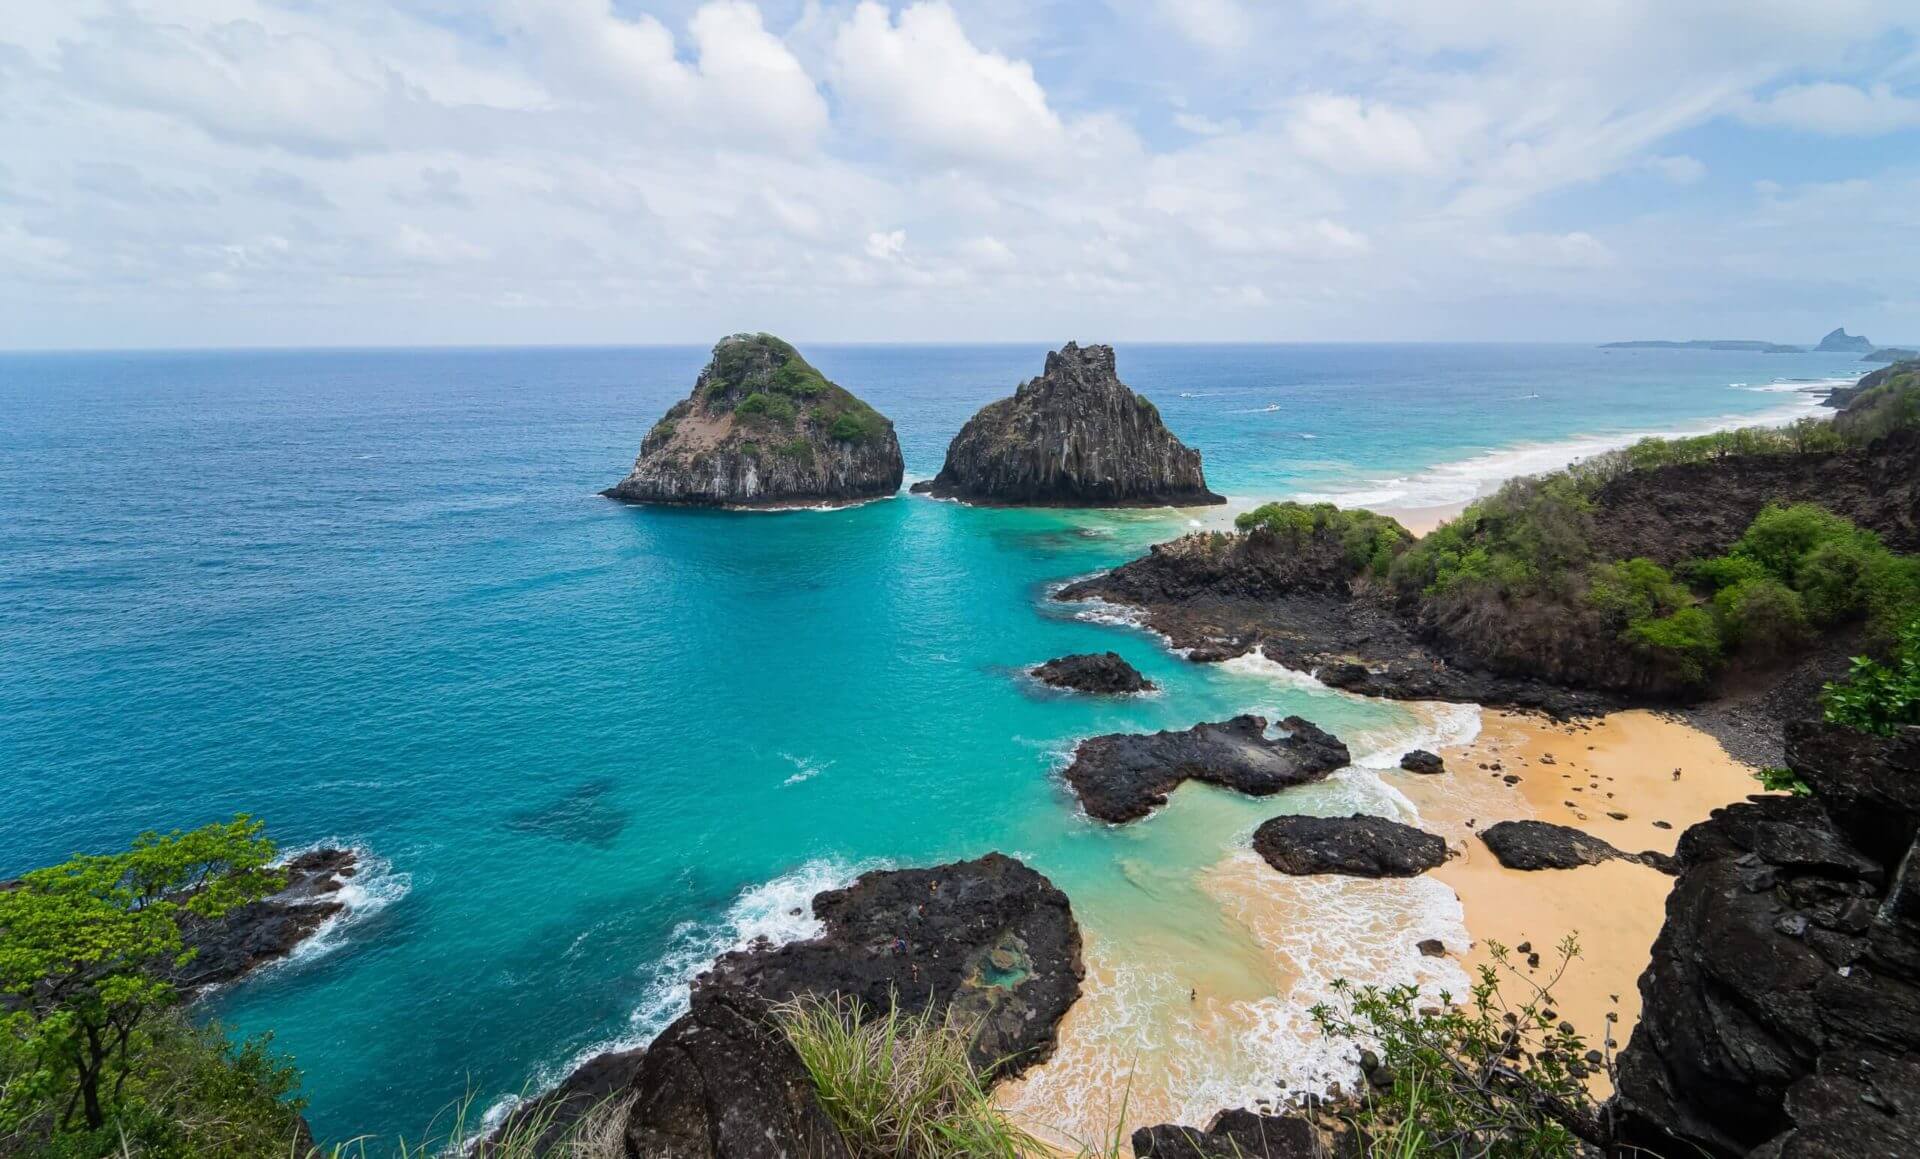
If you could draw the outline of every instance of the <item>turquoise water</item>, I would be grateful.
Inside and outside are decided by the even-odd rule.
[[[412,1131],[465,1090],[490,1105],[610,1040],[642,1040],[674,1013],[685,976],[720,947],[755,933],[804,933],[791,908],[859,868],[1008,850],[1030,858],[1067,889],[1109,962],[1152,957],[1178,991],[1179,965],[1244,953],[1234,922],[1197,882],[1263,815],[1392,801],[1388,780],[1355,774],[1277,804],[1184,790],[1164,818],[1119,832],[1085,822],[1051,772],[1076,738],[1101,731],[1178,727],[1244,710],[1299,713],[1382,753],[1435,723],[1410,707],[1354,700],[1254,666],[1190,667],[1139,631],[1093,622],[1046,601],[1048,585],[1128,558],[1197,514],[986,511],[906,497],[845,511],[750,515],[622,508],[592,494],[624,473],[646,428],[693,380],[701,348],[33,355],[0,360],[0,875],[125,840],[142,827],[191,826],[244,810],[266,818],[287,846],[350,840],[381,861],[352,918],[297,960],[220,996],[212,1012],[244,1032],[270,1028],[303,1068],[320,1134]],[[1206,458],[1210,481],[1238,502],[1297,492],[1445,502],[1514,467],[1566,455],[1565,439],[1775,415],[1805,399],[1777,379],[1853,376],[1843,357],[1484,346],[1218,347],[1121,347],[1120,370]],[[808,357],[896,420],[912,477],[928,477],[964,417],[1040,369],[1041,347],[823,347]],[[1166,688],[1156,697],[1105,703],[1042,693],[1015,675],[1019,667],[1069,650],[1115,648]],[[1253,965],[1219,986],[1260,987]]]

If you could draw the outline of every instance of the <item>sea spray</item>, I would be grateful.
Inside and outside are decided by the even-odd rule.
[[[624,1032],[594,1042],[558,1064],[538,1068],[527,1085],[533,1096],[552,1088],[581,1065],[598,1055],[642,1048],[689,1008],[693,980],[724,953],[760,945],[773,947],[818,936],[824,928],[813,913],[811,901],[819,893],[848,886],[865,872],[886,867],[878,860],[855,865],[839,859],[811,859],[796,870],[744,890],[716,922],[682,922],[673,932],[668,950],[638,972],[651,979],[638,1006],[629,1014]],[[497,1100],[486,1112],[482,1127],[489,1132],[530,1096],[510,1095]]]

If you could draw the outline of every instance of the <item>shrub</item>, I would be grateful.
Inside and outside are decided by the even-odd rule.
[[[797,412],[792,401],[782,396],[755,391],[740,402],[735,409],[735,415],[745,418],[763,416],[770,422],[782,424],[791,423]]]
[[[1688,683],[1703,684],[1721,658],[1721,642],[1716,624],[1708,612],[1696,606],[1684,608],[1665,616],[1637,621],[1627,628],[1623,638],[1639,650],[1650,653],[1671,664],[1678,675]]]
[[[1766,791],[1790,793],[1795,796],[1811,796],[1812,789],[1792,769],[1784,767],[1766,767],[1753,774]]]
[[[1580,951],[1571,936],[1558,947],[1562,958],[1543,986],[1512,967],[1505,946],[1489,945],[1495,963],[1481,966],[1467,1005],[1457,1007],[1446,994],[1439,1007],[1427,1006],[1415,986],[1353,987],[1342,979],[1334,983],[1339,1005],[1318,1005],[1310,1012],[1321,1032],[1353,1043],[1369,1078],[1355,1122],[1373,1155],[1554,1157],[1582,1155],[1583,1144],[1604,1149],[1610,1141],[1587,1079],[1598,1071],[1611,1072],[1613,1040],[1596,1050],[1555,1011],[1551,990]],[[1524,989],[1525,999],[1514,1005],[1502,992],[1502,974]]]
[[[1433,595],[1469,586],[1489,587],[1500,595],[1565,594],[1572,588],[1571,577],[1591,560],[1591,499],[1573,474],[1562,473],[1541,477],[1510,480],[1494,494],[1469,506],[1460,518],[1443,525],[1414,544],[1395,561],[1391,575],[1403,592],[1421,591]]]
[[[1714,596],[1713,607],[1725,643],[1729,649],[1739,648],[1762,657],[1777,656],[1805,643],[1809,633],[1808,618],[1800,594],[1771,578],[1748,578],[1723,588]]]
[[[1691,593],[1664,569],[1650,559],[1640,557],[1626,561],[1596,566],[1591,571],[1588,598],[1615,626],[1626,626],[1672,613],[1691,604],[1693,600]]]
[[[837,415],[829,429],[830,436],[836,440],[848,442],[863,442],[880,437],[886,427],[884,421],[877,412],[863,405],[857,405]]]
[[[1822,695],[1825,719],[1830,723],[1881,735],[1892,735],[1902,727],[1920,724],[1920,616],[1914,617],[1902,631],[1889,659],[1885,662],[1864,656],[1854,658],[1849,674],[1844,680],[1827,684]]]
[[[820,373],[796,353],[780,366],[773,374],[773,389],[797,398],[810,399],[827,391],[829,384]]]
[[[1235,517],[1235,526],[1242,531],[1262,530],[1292,547],[1304,547],[1310,539],[1323,538],[1336,541],[1346,559],[1356,571],[1365,569],[1384,577],[1398,554],[1414,541],[1410,533],[1394,519],[1361,509],[1347,510],[1326,503],[1307,505],[1289,501],[1268,503]]]

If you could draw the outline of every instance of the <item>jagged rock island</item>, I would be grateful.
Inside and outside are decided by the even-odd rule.
[[[769,334],[736,334],[720,340],[689,397],[671,407],[646,436],[631,474],[602,494],[629,502],[738,508],[771,508],[858,503],[895,494],[903,480],[904,464],[891,420],[825,377],[786,342]]]
[[[1199,452],[1184,445],[1164,424],[1155,405],[1118,380],[1111,346],[1069,344],[1047,356],[1043,375],[1020,385],[1013,396],[987,405],[968,421],[950,444],[943,468],[933,480],[915,484],[913,490],[981,505],[1077,507],[1191,506],[1224,503],[1225,498],[1207,489]]]

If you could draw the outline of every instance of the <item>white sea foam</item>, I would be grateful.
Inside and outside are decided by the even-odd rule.
[[[636,1049],[647,1044],[689,1008],[692,981],[723,953],[763,942],[775,946],[819,936],[824,926],[813,916],[811,901],[818,893],[846,886],[863,873],[883,866],[878,861],[855,865],[838,859],[815,859],[792,872],[743,890],[717,922],[683,922],[671,935],[669,949],[642,971],[650,980],[639,1005],[629,1014],[625,1031],[592,1044],[560,1063],[538,1069],[528,1087],[538,1093],[552,1088],[579,1066],[599,1054]],[[482,1133],[490,1132],[524,1100],[519,1096],[506,1096],[489,1108],[482,1122]]]
[[[783,781],[783,785],[792,785],[802,783],[813,778],[832,766],[836,762],[830,761],[822,762],[815,758],[800,756],[781,751],[780,756],[797,770]]]
[[[329,848],[351,849],[356,858],[356,874],[342,879],[342,887],[331,896],[345,907],[319,926],[311,936],[299,943],[284,961],[268,966],[290,966],[311,961],[334,951],[346,942],[351,929],[405,896],[412,888],[411,874],[393,872],[390,861],[379,856],[362,843],[334,838],[284,853],[278,864],[284,864],[306,853]]]
[[[1671,429],[1585,435],[1554,442],[1514,445],[1402,475],[1378,478],[1334,490],[1301,492],[1288,497],[1303,502],[1329,502],[1346,507],[1375,507],[1413,509],[1453,506],[1484,496],[1510,477],[1543,474],[1650,437],[1684,437],[1740,427],[1786,425],[1817,410],[1820,391],[1830,386],[1851,384],[1848,378],[1747,389],[1795,395],[1792,401],[1760,414],[1735,414]]]

